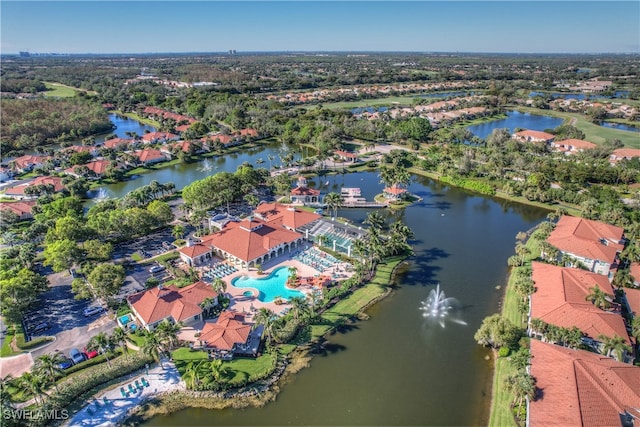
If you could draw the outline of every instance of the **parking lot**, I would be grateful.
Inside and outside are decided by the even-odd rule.
[[[34,337],[46,335],[56,337],[55,341],[50,345],[31,352],[34,358],[42,354],[52,352],[57,350],[67,354],[70,349],[76,347],[82,349],[91,337],[100,332],[110,332],[117,326],[104,312],[90,317],[85,317],[83,313],[84,309],[97,304],[84,300],[75,300],[71,287],[72,278],[69,272],[55,273],[45,270],[50,283],[50,289],[41,295],[37,304],[30,312],[26,314],[24,323],[27,331],[39,324],[47,322],[48,328],[30,335]]]

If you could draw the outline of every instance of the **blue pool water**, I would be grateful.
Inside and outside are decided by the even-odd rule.
[[[127,325],[130,321],[131,320],[129,316],[130,315],[124,315],[120,317],[119,320],[122,325]]]
[[[289,299],[293,297],[304,297],[303,293],[299,291],[286,288],[286,282],[289,275],[288,267],[280,267],[275,270],[267,277],[255,279],[246,277],[237,277],[232,280],[232,285],[241,288],[256,288],[259,292],[258,299],[263,302],[271,302],[278,296],[285,299]]]

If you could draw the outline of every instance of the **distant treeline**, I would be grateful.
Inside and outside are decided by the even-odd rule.
[[[3,78],[0,82],[0,92],[21,93],[31,93],[42,92],[46,90],[46,85],[42,81],[29,79],[19,79]]]
[[[44,99],[1,99],[0,106],[2,112],[0,128],[1,141],[4,153],[31,148],[60,141],[81,138],[111,130],[112,126],[107,113],[100,105],[91,103],[81,99],[66,99],[62,100]]]

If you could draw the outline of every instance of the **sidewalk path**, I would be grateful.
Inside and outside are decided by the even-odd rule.
[[[98,409],[94,402],[86,405],[70,419],[67,425],[71,427],[78,426],[98,426],[105,427],[119,424],[127,415],[130,411],[146,400],[158,394],[168,391],[186,389],[185,384],[182,380],[173,362],[163,361],[164,370],[160,366],[150,369],[148,375],[143,371],[128,380],[115,386],[111,389],[96,395],[95,399],[101,404]],[[129,393],[127,397],[123,397],[120,388],[128,389],[128,384],[135,386],[135,380],[139,380],[144,377],[150,385],[134,393]],[[108,399],[107,403],[103,400],[104,396]]]
[[[10,375],[14,378],[21,376],[25,372],[29,371],[33,363],[33,359],[31,353],[25,353],[19,355],[0,359],[0,377]]]

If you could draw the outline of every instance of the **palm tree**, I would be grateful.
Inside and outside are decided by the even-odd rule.
[[[162,356],[164,352],[164,345],[155,332],[148,332],[148,330],[145,334],[145,342],[141,349],[143,353],[152,357],[160,363],[160,368],[164,369],[162,361]]]
[[[193,360],[186,365],[184,374],[182,375],[186,383],[189,388],[193,389],[195,384],[200,382],[199,369],[203,361],[196,363]]]
[[[640,316],[636,316],[633,320],[631,324],[632,331],[632,335],[638,340],[640,340]]]
[[[44,354],[40,356],[35,360],[34,369],[37,372],[43,375],[48,376],[48,378],[54,385],[56,391],[59,391],[57,387],[56,379],[58,375],[62,375],[63,371],[59,366],[65,359],[63,355],[59,353],[52,353],[50,354]]]
[[[512,403],[512,406],[517,403],[519,410],[525,398],[533,399],[536,391],[536,379],[525,371],[520,371],[506,378],[504,386],[508,390],[514,394],[514,399]]]
[[[172,231],[172,235],[176,240],[180,239],[184,236],[185,230],[185,226],[181,224],[178,224],[173,227]]]
[[[111,340],[114,345],[119,346],[120,346],[128,356],[129,353],[129,349],[127,345],[126,334],[125,330],[119,327],[117,327],[113,332],[111,336]]]
[[[523,244],[519,243],[515,246],[515,250],[516,254],[520,257],[520,265],[524,265],[525,259],[525,257],[531,253],[531,252],[528,247]]]
[[[591,293],[585,297],[585,300],[592,302],[596,307],[604,310],[608,308],[612,305],[609,300],[609,295],[607,294],[597,286],[594,286],[588,289]]]
[[[14,409],[14,405],[13,396],[8,392],[9,382],[14,379],[10,374],[0,378],[0,408],[4,411]]]
[[[17,387],[24,392],[31,393],[34,397],[36,404],[44,402],[42,401],[38,402],[38,398],[45,393],[46,381],[45,377],[40,374],[36,372],[25,372],[22,376],[18,378]]]
[[[158,336],[159,340],[166,345],[169,351],[173,349],[173,347],[177,345],[178,341],[178,334],[183,326],[179,323],[175,323],[168,321],[170,320],[165,319],[158,325],[155,331]]]
[[[227,283],[223,280],[220,278],[216,278],[212,284],[212,288],[218,293],[218,298],[226,292],[227,287]]]
[[[623,361],[625,351],[630,352],[632,348],[628,345],[623,337],[616,335],[614,337],[610,337],[603,335],[599,335],[598,338],[603,344],[603,351],[607,356],[611,356],[612,353],[615,354],[615,359],[619,361]]]
[[[324,201],[329,209],[329,210],[334,212],[333,216],[337,218],[337,210],[343,206],[344,200],[341,194],[332,192],[324,196]]]
[[[105,332],[101,332],[96,335],[92,337],[89,341],[87,345],[87,349],[92,350],[100,350],[105,356],[105,358],[109,366],[111,366],[110,361],[108,356],[108,352],[111,347],[111,341]]]
[[[229,372],[229,368],[224,364],[222,360],[218,359],[214,359],[208,364],[209,370],[206,376],[206,378],[209,383],[213,383],[219,381],[222,376],[226,376]]]
[[[310,313],[310,309],[309,302],[303,297],[293,297],[288,300],[291,305],[291,312],[295,320],[306,317]]]
[[[255,316],[254,320],[257,325],[263,325],[266,336],[266,340],[269,345],[271,343],[273,324],[276,318],[275,313],[271,310],[263,307],[258,310]]]

